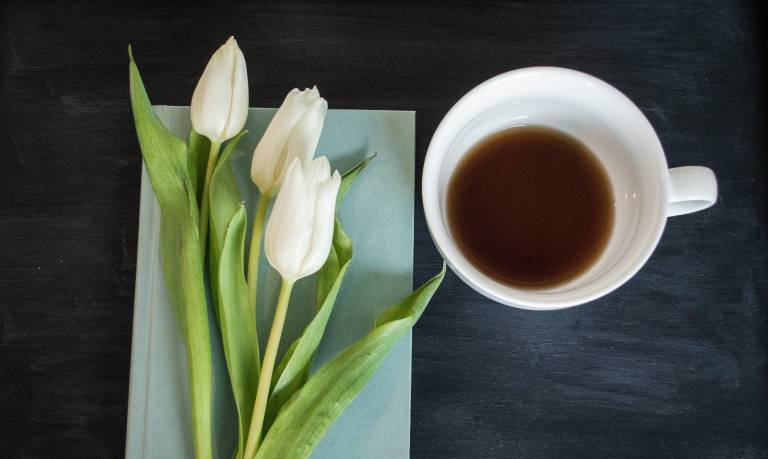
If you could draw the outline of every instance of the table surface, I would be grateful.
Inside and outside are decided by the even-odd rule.
[[[126,47],[131,42],[154,103],[186,105],[210,53],[232,33],[247,55],[252,106],[276,106],[290,87],[317,84],[332,107],[417,110],[417,173],[433,130],[452,103],[476,84],[506,70],[535,65],[555,65],[583,70],[615,85],[637,103],[658,132],[671,166],[699,164],[715,169],[722,195],[713,209],[670,220],[657,251],[641,272],[617,292],[590,304],[558,312],[537,313],[505,307],[482,298],[450,273],[414,333],[412,437],[412,457],[690,456],[761,457],[768,455],[768,285],[765,38],[759,2],[695,1],[583,1],[356,4],[333,2],[264,6],[252,1],[224,6],[101,4],[94,2],[5,2],[0,17],[0,436],[1,457],[118,457],[124,449],[141,167],[129,108]],[[441,260],[430,239],[417,198],[415,282],[424,281],[439,269]]]

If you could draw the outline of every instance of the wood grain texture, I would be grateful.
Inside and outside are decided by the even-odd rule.
[[[0,6],[0,330],[0,457],[120,457],[124,448],[139,191],[140,161],[128,103],[126,47],[131,43],[154,103],[186,105],[210,53],[230,34],[235,34],[248,60],[252,106],[276,106],[290,87],[317,84],[333,108],[417,109],[417,172],[438,120],[462,94],[478,83],[505,70],[533,65],[557,65],[585,71],[614,84],[636,102],[659,133],[671,166],[698,164],[713,167],[719,178],[721,198],[712,210],[670,220],[663,240],[647,266],[623,288],[600,301],[561,312],[537,313],[503,307],[480,297],[450,273],[414,333],[412,454],[415,458],[654,456],[695,457],[768,457],[768,279],[765,26],[759,14],[760,2],[714,1],[590,1],[347,4],[340,2],[270,5],[245,2],[218,7],[185,3],[117,5],[94,2],[7,2]],[[423,282],[439,269],[440,259],[427,233],[419,199],[416,218],[415,282]]]

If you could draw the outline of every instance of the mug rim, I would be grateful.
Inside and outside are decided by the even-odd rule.
[[[622,285],[637,273],[647,261],[657,246],[665,227],[667,216],[666,208],[668,196],[667,174],[668,168],[665,155],[657,134],[643,113],[628,97],[606,82],[588,74],[574,70],[557,67],[540,66],[517,69],[500,74],[477,85],[457,101],[441,120],[430,141],[424,161],[422,175],[422,202],[430,236],[441,255],[457,276],[479,293],[497,302],[514,307],[533,310],[551,310],[567,308],[590,302],[607,294]],[[470,109],[475,110],[480,106],[480,114],[494,105],[477,101],[489,87],[504,84],[513,84],[516,78],[533,74],[580,80],[607,93],[630,110],[640,123],[644,124],[645,135],[650,135],[661,167],[661,202],[656,214],[655,230],[646,241],[642,249],[631,261],[624,273],[606,285],[585,294],[554,298],[556,292],[532,292],[506,285],[482,272],[469,261],[452,239],[443,219],[439,190],[443,160],[450,144],[456,137],[457,130],[447,131],[449,125],[465,117],[463,112]],[[469,118],[459,125],[459,129],[469,122]]]

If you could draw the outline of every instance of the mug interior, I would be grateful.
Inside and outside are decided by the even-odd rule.
[[[595,78],[575,71],[553,68],[533,68],[510,72],[483,83],[458,102],[441,123],[430,145],[424,168],[423,192],[428,223],[438,247],[454,270],[478,291],[505,304],[536,309],[551,309],[576,305],[596,298],[618,287],[641,267],[657,243],[666,219],[666,163],[660,143],[651,126],[636,106],[614,88]],[[446,196],[452,175],[465,154],[482,139],[499,130],[520,125],[546,126],[567,133],[583,142],[603,164],[611,182],[614,199],[614,222],[612,234],[603,252],[592,266],[574,279],[551,288],[527,289],[511,287],[488,276],[469,262],[453,239],[447,219]]]

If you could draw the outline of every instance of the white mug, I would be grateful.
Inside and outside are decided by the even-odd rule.
[[[430,143],[423,168],[422,189],[423,206],[431,235],[439,251],[456,274],[478,292],[500,303],[525,309],[548,310],[570,307],[592,301],[618,288],[638,271],[652,254],[662,234],[667,217],[698,211],[714,204],[717,198],[717,185],[714,173],[706,167],[693,166],[668,169],[662,146],[654,130],[642,113],[626,96],[605,82],[584,73],[556,67],[531,67],[507,72],[482,83],[459,100],[443,118]],[[615,203],[613,231],[603,253],[589,269],[566,283],[554,287],[535,290],[517,288],[504,284],[485,274],[469,262],[453,239],[446,217],[446,195],[452,174],[463,157],[478,141],[499,130],[517,125],[543,125],[565,132],[582,141],[598,158],[606,169],[612,186]]]

